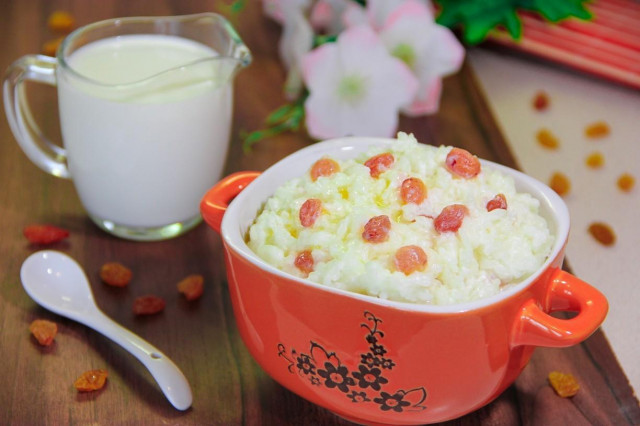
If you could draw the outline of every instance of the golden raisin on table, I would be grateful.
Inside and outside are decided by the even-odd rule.
[[[89,392],[98,390],[103,388],[106,382],[108,374],[107,370],[101,369],[96,369],[84,372],[80,377],[78,377],[74,383],[74,387],[80,392]]]
[[[564,373],[556,371],[554,371],[548,374],[548,380],[550,384],[556,393],[561,397],[565,398],[574,396],[579,391],[580,387],[577,381],[574,376],[568,373]]]
[[[57,333],[57,324],[51,321],[38,319],[39,320],[35,320],[30,324],[29,329],[32,334],[41,346],[47,346],[51,345]]]
[[[552,133],[549,129],[543,128],[536,133],[536,138],[538,142],[542,147],[553,150],[557,149],[559,146],[559,141]]]
[[[58,10],[60,11],[55,11],[48,17],[47,24],[48,27],[52,32],[62,34],[66,34],[70,33],[73,29],[75,25],[75,20],[73,16],[68,12]]]
[[[608,224],[600,222],[595,222],[590,225],[588,229],[589,233],[600,243],[606,246],[610,246],[614,244],[616,240],[616,236],[612,228]]]
[[[585,162],[588,167],[593,168],[595,169],[600,168],[604,165],[604,157],[602,153],[598,152],[593,152],[586,158]]]
[[[132,271],[120,263],[116,262],[110,262],[103,265],[100,270],[100,277],[104,283],[112,286],[119,287],[124,287],[128,285],[132,278]]]
[[[547,109],[549,105],[549,98],[545,91],[538,91],[535,95],[532,102],[534,109],[538,110],[539,111],[543,111]]]
[[[624,173],[619,177],[617,181],[617,185],[619,189],[625,192],[630,192],[633,188],[635,184],[635,178],[631,175],[627,173]]]
[[[133,311],[135,315],[151,315],[159,313],[163,311],[166,305],[165,300],[157,296],[152,295],[148,295],[135,298],[133,306]]]
[[[177,288],[179,292],[183,294],[188,301],[197,300],[203,293],[203,279],[202,275],[193,274],[188,276],[183,279],[177,284]]]
[[[589,138],[600,138],[606,136],[610,134],[610,127],[606,122],[602,121],[598,121],[588,125],[585,129],[585,136]]]
[[[562,173],[556,172],[550,177],[549,185],[558,195],[563,196],[569,193],[571,187],[571,183],[568,177]]]

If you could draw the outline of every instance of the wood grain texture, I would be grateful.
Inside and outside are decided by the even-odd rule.
[[[204,225],[174,240],[154,243],[141,243],[119,240],[100,231],[86,216],[71,183],[45,174],[34,166],[19,149],[4,119],[0,121],[0,424],[27,425],[92,424],[158,425],[297,424],[331,425],[348,423],[287,391],[268,377],[251,358],[238,335],[230,303],[220,237]],[[607,425],[640,424],[640,407],[603,334],[599,331],[584,343],[569,349],[538,349],[516,383],[489,405],[448,425]],[[97,302],[106,314],[160,348],[180,366],[193,387],[194,407],[183,413],[171,407],[145,368],[130,355],[94,331],[41,309],[23,291],[19,279],[20,263],[38,248],[28,244],[20,232],[28,223],[51,223],[71,230],[70,239],[50,247],[70,254],[87,270]],[[276,53],[280,26],[264,18],[258,1],[253,1],[233,22],[254,54],[254,63],[237,77],[231,150],[225,171],[261,170],[285,156],[313,142],[304,133],[283,135],[256,145],[250,154],[243,154],[239,132],[259,129],[268,112],[285,102],[281,90],[285,75]],[[71,11],[79,25],[119,16],[184,14],[216,10],[221,2],[198,0],[51,0],[0,1],[0,66],[4,69],[21,55],[39,52],[41,45],[54,36],[46,29],[46,18],[54,9]],[[434,116],[401,120],[399,129],[414,133],[423,143],[457,145],[487,159],[517,167],[488,109],[468,63],[459,74],[446,79],[440,112]],[[54,88],[29,87],[36,117],[46,133],[60,139]],[[134,279],[128,288],[114,289],[99,283],[98,268],[108,261],[120,261],[133,269]],[[558,398],[547,384],[546,375],[553,370],[574,373],[583,389],[572,399]],[[91,368],[106,368],[110,373],[106,388],[96,393],[78,394],[71,386],[78,375]],[[152,292],[167,299],[166,311],[156,317],[137,318],[130,312],[134,297]],[[38,317],[58,322],[60,333],[51,347],[42,349],[28,333],[28,324]],[[176,291],[176,282],[192,272],[204,275],[206,286],[202,299],[188,304]]]

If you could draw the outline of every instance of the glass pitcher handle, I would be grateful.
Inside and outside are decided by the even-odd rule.
[[[27,101],[24,85],[25,80],[48,84],[53,86],[57,85],[56,79],[57,59],[42,55],[26,55],[14,62],[7,70],[3,84],[4,105],[8,121],[11,129],[20,146],[29,159],[43,170],[55,176],[67,178],[71,177],[66,162],[66,150],[53,143],[43,135],[33,117]]]

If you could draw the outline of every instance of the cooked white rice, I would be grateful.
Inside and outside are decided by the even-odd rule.
[[[309,173],[283,184],[268,201],[250,229],[248,243],[251,249],[266,262],[293,275],[329,286],[391,300],[441,305],[468,301],[494,295],[507,286],[521,281],[538,269],[549,254],[553,240],[545,220],[538,213],[539,201],[528,194],[516,192],[513,179],[486,167],[473,179],[465,179],[453,175],[445,167],[445,159],[452,147],[434,147],[418,143],[413,136],[401,133],[391,147],[378,147],[355,159],[339,161],[340,169],[338,173],[312,181]],[[408,244],[421,247],[427,255],[428,263],[426,269],[406,275],[394,267],[393,258],[397,249]],[[470,210],[458,232],[437,233],[433,221],[446,205],[463,204]],[[363,227],[372,216],[388,215],[392,225],[388,240],[376,245],[362,238]],[[419,177],[427,186],[427,197],[420,205],[400,203],[399,188],[406,177]],[[392,167],[374,180],[364,163],[370,156],[390,151],[396,159]],[[322,213],[312,227],[304,228],[299,219],[300,206],[310,197],[322,200]],[[311,250],[315,269],[307,276],[294,265],[295,257],[304,250]],[[486,203],[499,193],[504,194],[509,207],[487,212]]]

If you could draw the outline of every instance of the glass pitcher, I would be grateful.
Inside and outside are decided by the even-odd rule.
[[[230,136],[233,91],[232,84],[237,71],[251,63],[251,53],[225,17],[212,13],[167,17],[133,17],[113,19],[90,24],[71,33],[62,43],[55,58],[39,55],[29,55],[19,59],[8,68],[4,83],[4,101],[8,121],[15,137],[28,158],[43,170],[55,176],[72,179],[80,199],[90,218],[103,230],[120,237],[136,240],[160,240],[180,235],[200,222],[199,203],[202,196],[222,175]],[[29,80],[57,86],[60,121],[63,142],[62,146],[53,143],[41,133],[29,109],[23,83]]]

